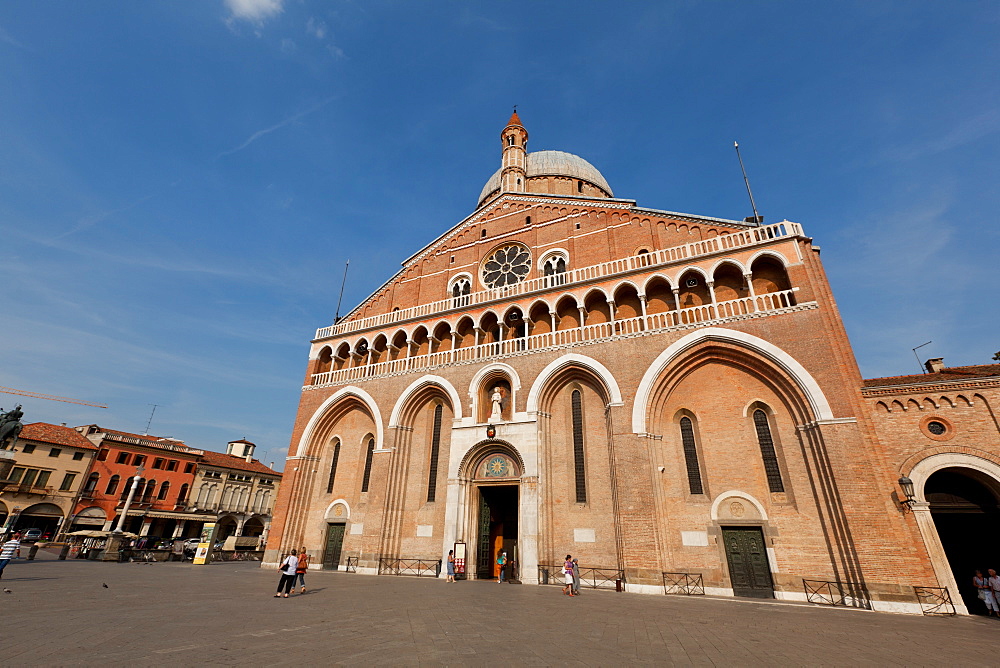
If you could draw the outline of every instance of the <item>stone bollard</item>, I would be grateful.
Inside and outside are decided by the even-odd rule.
[[[58,559],[61,560],[66,560],[70,550],[70,544],[68,543],[63,545],[60,551]]]
[[[39,548],[38,544],[34,542],[31,546],[29,550],[27,560],[34,560]]]

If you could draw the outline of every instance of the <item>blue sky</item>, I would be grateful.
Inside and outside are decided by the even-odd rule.
[[[1000,4],[987,2],[518,3],[207,0],[195,2],[9,2],[0,7],[0,276],[7,299],[0,337],[0,385],[109,404],[108,410],[24,398],[27,419],[143,431],[153,404],[159,404],[149,431],[217,451],[235,437],[256,441],[262,460],[281,462],[287,447],[313,331],[332,322],[345,259],[351,259],[344,311],[371,293],[412,253],[470,213],[483,184],[499,165],[499,134],[515,103],[530,134],[530,150],[560,149],[581,155],[600,169],[618,195],[655,208],[740,219],[751,213],[731,142],[738,138],[762,215],[801,222],[818,244],[863,374],[870,377],[916,372],[912,347],[932,339],[923,356],[942,356],[949,365],[987,363],[1000,347],[997,266],[1000,135]],[[18,399],[0,394],[0,407]]]

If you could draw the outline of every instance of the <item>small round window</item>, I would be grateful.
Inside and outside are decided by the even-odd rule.
[[[531,254],[524,246],[516,245],[509,245],[501,248],[492,253],[483,265],[482,272],[482,278],[483,284],[490,288],[499,288],[512,286],[525,279],[531,269]]]
[[[921,431],[932,440],[942,441],[950,440],[954,435],[954,430],[949,420],[935,415],[925,417],[920,423]]]

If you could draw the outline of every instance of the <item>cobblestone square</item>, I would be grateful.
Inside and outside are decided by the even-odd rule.
[[[187,563],[124,564],[58,560],[42,550],[37,561],[14,561],[1,582],[12,593],[0,594],[4,621],[2,665],[331,665],[435,665],[613,665],[634,664],[701,665],[996,665],[993,634],[1000,633],[1000,621],[977,617],[931,618],[746,600],[646,595],[585,590],[579,598],[563,597],[559,588],[474,581],[451,584],[435,579],[314,572],[307,574],[308,593],[285,599],[272,598],[279,574],[246,562],[194,566]]]

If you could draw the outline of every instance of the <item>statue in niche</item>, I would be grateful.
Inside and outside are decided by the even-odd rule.
[[[495,386],[491,396],[492,410],[488,420],[491,422],[502,421],[502,405],[503,399],[502,388]]]

